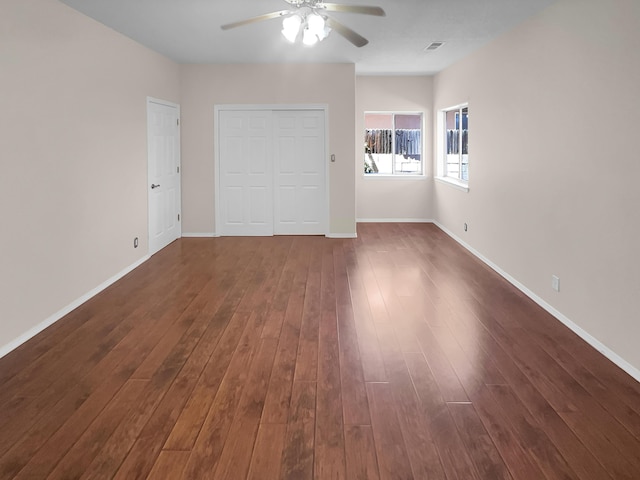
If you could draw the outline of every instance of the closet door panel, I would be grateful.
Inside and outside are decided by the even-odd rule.
[[[279,187],[279,194],[276,207],[277,209],[277,216],[278,220],[281,225],[286,225],[291,228],[294,228],[297,220],[297,211],[296,190],[295,186],[290,186],[284,185]]]
[[[309,206],[302,211],[302,222],[306,225],[315,225],[320,223],[319,219],[323,217],[324,213],[324,192],[317,187],[312,185],[305,185],[300,190],[300,197],[302,205]]]
[[[271,111],[221,111],[219,116],[220,152],[219,160],[220,190],[220,235],[268,236],[273,234],[273,173],[271,153],[272,147]]]
[[[279,234],[304,234],[313,235],[326,233],[325,140],[324,111],[275,111],[273,120],[274,130],[274,161],[275,165],[274,190],[276,208],[274,212],[274,233]]]
[[[282,136],[277,138],[277,155],[275,156],[275,160],[278,164],[278,170],[279,175],[284,176],[288,175],[291,176],[295,175],[296,171],[296,157],[297,153],[295,136],[287,131],[282,133]]]
[[[244,223],[244,193],[242,187],[229,187],[226,190],[227,203],[226,201],[226,224],[237,227],[242,227]]]

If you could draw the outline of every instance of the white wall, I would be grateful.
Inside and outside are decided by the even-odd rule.
[[[16,339],[124,269],[142,259],[147,254],[147,198],[146,95],[179,102],[179,72],[176,64],[54,0],[2,0],[0,15],[0,215],[2,222],[0,242],[0,355],[16,344]],[[140,237],[140,247],[134,251],[132,239]]]
[[[357,76],[356,81],[356,165],[355,169],[356,189],[356,216],[359,221],[386,220],[402,219],[418,221],[432,219],[432,197],[433,149],[431,136],[433,116],[432,103],[433,76]],[[424,129],[424,156],[425,176],[417,178],[404,177],[398,178],[365,176],[363,172],[364,148],[364,115],[366,111],[411,112],[423,112],[425,122]]]
[[[635,369],[640,369],[640,323],[638,296],[640,292],[640,216],[637,209],[640,204],[640,156],[637,145],[640,105],[640,3],[636,0],[563,0],[483,49],[436,76],[434,88],[434,106],[438,109],[468,101],[470,120],[470,191],[466,193],[436,182],[435,187],[435,214],[437,221],[622,358]],[[560,294],[550,289],[552,273],[561,277]],[[469,232],[462,231],[463,222],[469,223]]]
[[[336,162],[330,164],[330,215],[329,228],[332,235],[355,235],[355,202],[353,160],[354,156],[355,92],[355,68],[353,64],[311,64],[266,65],[184,65],[181,71],[182,102],[181,109],[182,120],[183,210],[183,233],[188,234],[213,234],[215,221],[214,208],[215,185],[214,170],[214,105],[235,104],[324,104],[328,105],[329,125],[329,154],[336,154]]]

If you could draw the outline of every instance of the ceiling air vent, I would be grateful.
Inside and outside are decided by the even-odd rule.
[[[443,42],[437,41],[439,42],[432,42],[431,44],[424,48],[424,51],[427,52],[433,51],[438,49],[443,46],[445,42]]]

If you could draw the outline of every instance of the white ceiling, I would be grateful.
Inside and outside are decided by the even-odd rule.
[[[438,72],[556,1],[550,0],[330,0],[334,3],[381,6],[386,12],[386,18],[344,13],[331,13],[334,18],[367,38],[370,44],[358,49],[334,31],[322,42],[312,47],[288,43],[281,34],[281,19],[274,19],[225,31],[220,30],[220,25],[290,7],[284,0],[61,0],[62,2],[160,53],[180,63],[334,63],[355,63],[358,74],[430,74]],[[427,53],[422,50],[433,41],[447,42],[439,50]]]

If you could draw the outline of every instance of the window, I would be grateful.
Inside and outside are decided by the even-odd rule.
[[[463,105],[448,109],[442,111],[441,125],[443,125],[443,143],[440,152],[439,176],[467,185],[469,178],[468,132],[468,105]]]
[[[422,113],[376,113],[370,112],[365,114],[364,161],[364,172],[365,176],[386,175],[396,175],[401,176],[422,175],[423,171],[422,144],[422,128],[423,122]]]

